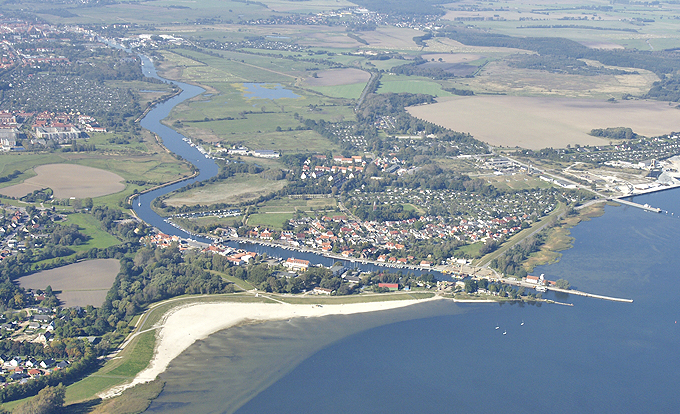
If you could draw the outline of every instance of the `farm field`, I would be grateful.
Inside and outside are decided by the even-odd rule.
[[[414,42],[413,37],[422,36],[424,32],[413,29],[407,28],[389,27],[379,26],[376,30],[372,31],[361,32],[360,36],[370,44],[367,46],[362,46],[362,48],[380,49],[387,50],[419,50],[422,48]]]
[[[449,98],[438,103],[407,108],[409,112],[416,117],[462,132],[468,132],[477,138],[494,146],[515,147],[538,149],[549,147],[560,148],[570,145],[606,145],[609,141],[588,135],[592,128],[629,127],[636,133],[651,137],[677,130],[678,124],[678,110],[664,102],[635,100],[611,102],[581,99],[519,97],[505,96],[474,96]]]
[[[22,277],[17,280],[22,287],[37,289],[45,289],[49,284],[60,299],[66,307],[79,306],[83,307],[88,305],[101,306],[120,268],[120,261],[115,259],[97,259],[77,263],[53,269],[43,271]]]
[[[377,91],[379,93],[400,93],[404,92],[416,94],[418,93],[427,94],[439,97],[446,96],[452,96],[452,94],[443,90],[441,85],[433,81],[423,77],[396,75],[389,74],[381,77],[380,81],[380,85]]]
[[[366,84],[370,78],[370,73],[358,69],[349,68],[345,69],[328,70],[319,72],[315,72],[316,76],[307,77],[301,86],[309,88],[322,93],[328,96],[352,99],[358,99]]]
[[[255,199],[263,195],[282,189],[288,182],[284,180],[275,181],[267,180],[257,175],[243,174],[237,174],[216,184],[210,184],[205,186],[192,189],[185,192],[179,193],[165,200],[165,204],[177,207],[184,205],[207,204],[221,203],[234,204]]]
[[[12,197],[21,197],[39,189],[50,188],[54,191],[55,198],[63,199],[73,197],[78,198],[97,197],[116,193],[125,189],[124,179],[118,175],[104,170],[73,164],[49,164],[35,167],[34,170],[37,175],[26,180],[22,183],[1,189],[0,193]]]
[[[607,99],[612,97],[619,99],[622,95],[627,94],[638,96],[647,92],[658,78],[654,73],[639,69],[631,69],[632,74],[622,75],[609,75],[587,76],[568,74],[558,74],[539,70],[512,68],[504,61],[494,61],[487,64],[476,77],[469,79],[460,79],[456,81],[479,94],[500,94],[528,96],[559,96],[579,98],[594,98]]]

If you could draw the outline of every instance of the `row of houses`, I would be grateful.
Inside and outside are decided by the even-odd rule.
[[[497,240],[520,231],[519,221],[529,218],[526,214],[520,217],[510,216],[485,220],[476,220],[460,219],[458,223],[443,220],[440,216],[423,216],[406,220],[378,222],[349,219],[345,216],[339,216],[336,222],[340,222],[339,230],[331,230],[322,219],[304,218],[290,220],[290,226],[305,228],[299,233],[282,232],[280,238],[294,245],[304,244],[310,247],[324,251],[332,251],[337,245],[342,256],[368,258],[379,249],[391,250],[392,254],[379,256],[377,260],[398,263],[414,263],[412,258],[404,257],[389,258],[395,256],[405,256],[401,252],[406,249],[410,239],[425,240],[436,239],[447,240],[454,239],[473,243],[478,241]],[[352,246],[369,244],[374,247],[356,251]],[[427,263],[416,262],[415,264],[427,267]]]

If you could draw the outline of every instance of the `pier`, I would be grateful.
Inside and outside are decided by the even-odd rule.
[[[557,292],[572,294],[588,297],[605,300],[628,303],[633,303],[632,299],[619,298],[606,296],[602,295],[593,294],[576,290],[561,289],[554,287],[546,286],[546,290],[551,290]]]
[[[551,291],[582,296],[611,301],[627,303],[633,303],[632,299],[619,298],[600,295],[584,292],[576,290],[558,288],[553,286],[549,286],[539,285],[522,281],[510,279],[501,278],[499,281],[506,284],[518,286],[526,288],[534,289],[540,286],[541,287]]]
[[[609,200],[625,205],[642,209],[646,211],[654,212],[657,213],[661,213],[662,210],[660,208],[652,207],[647,204],[644,204],[644,205],[619,198],[613,198]]]

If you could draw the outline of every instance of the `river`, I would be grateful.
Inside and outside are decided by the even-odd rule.
[[[149,58],[143,55],[139,55],[142,60],[142,68],[144,75],[175,85],[182,89],[181,93],[162,103],[158,104],[140,121],[140,125],[154,133],[162,140],[164,146],[170,151],[180,156],[195,166],[201,172],[196,177],[143,194],[134,200],[133,208],[138,217],[166,234],[179,236],[185,238],[193,238],[210,244],[211,240],[197,236],[193,236],[182,229],[169,224],[151,208],[152,201],[161,196],[195,182],[207,180],[217,175],[219,171],[217,164],[211,159],[206,157],[197,149],[184,140],[184,136],[160,122],[167,117],[175,106],[184,101],[199,95],[206,90],[197,86],[170,80],[159,77],[153,64]]]
[[[199,151],[188,143],[183,135],[165,125],[161,121],[167,118],[173,108],[180,103],[199,95],[206,90],[197,86],[177,81],[171,81],[161,77],[157,73],[153,63],[148,57],[140,54],[143,63],[142,68],[144,75],[175,85],[183,90],[180,94],[156,106],[140,121],[140,125],[154,133],[160,138],[167,149],[188,161],[200,172],[196,177],[140,195],[133,201],[133,209],[139,218],[166,234],[189,238],[206,243],[212,243],[210,239],[200,236],[191,234],[182,229],[167,222],[150,207],[153,200],[192,183],[207,180],[218,174],[219,168],[213,159],[207,158]],[[292,257],[308,260],[312,263],[330,266],[337,261],[343,262],[346,267],[367,271],[382,269],[396,270],[373,264],[366,264],[328,258],[315,253],[294,251],[273,246],[266,246],[250,243],[228,242],[229,246],[267,254],[270,256],[286,258]],[[259,84],[250,84],[246,84],[250,93],[261,95],[266,92],[270,98],[278,97],[291,97],[284,93],[289,92],[280,88],[272,89],[261,88]],[[432,272],[439,280],[450,280],[450,278],[438,272]],[[404,269],[403,273],[412,272],[419,275],[428,272]]]

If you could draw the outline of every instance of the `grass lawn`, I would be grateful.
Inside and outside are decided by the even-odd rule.
[[[114,359],[109,361],[98,371],[94,374],[82,380],[67,387],[66,399],[67,403],[89,399],[95,395],[117,384],[121,384],[134,378],[136,374],[148,366],[150,360],[153,355],[155,343],[155,331],[149,331],[138,336],[130,343],[120,355],[121,359]]]
[[[283,225],[289,220],[293,218],[294,213],[263,213],[259,214],[254,214],[249,216],[247,222],[249,226],[264,226],[271,229],[282,229]]]
[[[79,226],[81,232],[92,238],[83,244],[78,246],[72,246],[75,251],[84,251],[95,247],[100,249],[104,249],[110,246],[119,244],[121,242],[116,237],[108,233],[101,228],[101,224],[95,217],[90,214],[81,213],[69,214],[64,222],[65,225],[76,224]]]
[[[469,257],[476,257],[478,256],[480,251],[484,244],[485,243],[479,242],[475,242],[477,243],[469,244],[458,248],[455,250],[464,253]]]
[[[218,275],[224,279],[234,284],[242,290],[251,290],[255,288],[254,286],[247,281],[234,277],[218,271],[211,270],[208,272]]]

